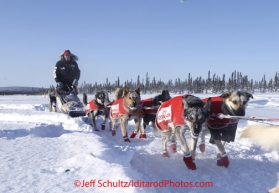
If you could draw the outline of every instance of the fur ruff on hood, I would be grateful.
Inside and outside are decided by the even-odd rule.
[[[76,61],[78,61],[78,57],[72,53],[71,54],[71,58]],[[64,54],[63,52],[60,56],[61,60],[62,59]]]

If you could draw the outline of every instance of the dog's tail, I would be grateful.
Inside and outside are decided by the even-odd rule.
[[[83,104],[86,105],[88,104],[87,100],[87,96],[84,92],[83,95]]]
[[[118,100],[119,99],[123,96],[123,88],[117,88],[114,94],[114,100]]]
[[[279,125],[275,126],[257,125],[252,125],[247,128],[246,128],[241,135],[241,138],[249,138],[263,149],[267,151],[272,150],[278,150],[279,148]]]

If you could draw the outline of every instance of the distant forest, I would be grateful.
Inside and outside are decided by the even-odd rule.
[[[0,95],[23,95],[21,94],[26,95],[45,95],[47,94],[49,89],[45,88],[41,87],[43,88],[35,88],[31,87],[27,89],[25,87],[25,89],[18,87],[15,91],[11,86],[10,90],[8,86],[5,90],[0,90]]]
[[[106,80],[106,83],[99,83],[95,82],[94,84],[90,83],[83,82],[79,87],[80,93],[93,94],[101,90],[105,90],[109,92],[109,93],[114,92],[117,87],[126,87],[130,90],[134,90],[138,87],[140,87],[142,93],[156,93],[160,92],[164,89],[168,89],[170,92],[178,94],[187,93],[221,93],[225,91],[245,90],[252,93],[256,90],[262,93],[269,92],[279,92],[279,85],[278,74],[276,71],[274,78],[266,81],[265,74],[262,79],[258,81],[254,81],[253,79],[249,80],[247,75],[242,75],[242,72],[233,71],[227,81],[224,73],[222,77],[220,77],[215,74],[214,73],[212,77],[210,71],[208,71],[208,75],[206,79],[199,77],[192,79],[190,72],[187,78],[179,78],[165,82],[158,80],[154,77],[151,79],[146,72],[145,79],[140,80],[140,76],[138,76],[136,81],[130,80],[122,83],[118,76],[118,80],[112,83],[108,81],[108,77]]]
[[[262,79],[258,81],[255,81],[252,79],[249,80],[247,75],[242,75],[242,72],[233,71],[227,81],[225,75],[220,77],[214,73],[212,77],[210,71],[208,71],[208,75],[205,79],[200,76],[194,79],[192,78],[189,72],[188,77],[184,78],[179,78],[165,82],[156,79],[156,77],[150,78],[147,72],[146,77],[141,79],[139,74],[136,81],[132,80],[122,82],[119,77],[115,82],[109,82],[107,78],[105,83],[88,83],[84,82],[79,85],[79,93],[95,94],[97,92],[101,90],[105,90],[110,93],[114,92],[117,87],[126,87],[130,90],[134,90],[138,87],[140,87],[142,93],[146,94],[147,93],[158,93],[165,89],[169,90],[172,93],[178,94],[187,93],[191,94],[198,93],[221,93],[225,91],[245,90],[253,94],[255,90],[262,93],[271,92],[279,92],[279,85],[278,74],[276,71],[274,77],[269,80],[266,80],[265,74]],[[51,85],[49,89],[42,88],[38,90],[20,91],[0,91],[0,94],[4,95],[15,94],[22,94],[35,95],[46,94],[50,91],[53,91],[56,85]]]

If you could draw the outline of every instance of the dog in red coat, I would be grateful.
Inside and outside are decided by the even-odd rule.
[[[142,119],[142,112],[140,107],[139,104],[141,100],[140,92],[140,88],[135,89],[137,90],[132,91],[128,90],[125,86],[123,90],[123,88],[117,88],[114,94],[114,101],[110,106],[110,110],[109,115],[111,122],[111,130],[113,137],[116,133],[116,128],[117,130],[118,126],[120,122],[122,134],[124,139],[124,142],[130,142],[130,140],[128,137],[127,129],[128,123],[130,120],[134,120],[136,128],[136,131],[139,131]],[[124,91],[124,96],[123,94]]]
[[[202,153],[205,151],[205,135],[210,132],[210,138],[209,142],[216,145],[218,150],[217,153],[217,165],[222,166],[227,168],[229,165],[229,160],[225,150],[225,142],[234,142],[238,123],[238,119],[234,119],[222,118],[217,115],[221,113],[225,115],[236,116],[244,116],[250,98],[253,98],[252,94],[244,91],[233,91],[235,92],[226,91],[220,96],[210,97],[212,102],[210,110],[210,114],[209,118],[206,123],[205,128],[202,132],[201,139],[202,137],[202,142],[199,147]],[[206,97],[203,101],[207,101]]]
[[[142,128],[143,133],[140,133],[139,138],[146,138],[145,130],[150,121],[151,122],[152,126],[155,130],[153,131],[157,132],[157,130],[155,124],[155,119],[158,109],[162,103],[170,99],[171,99],[171,97],[168,90],[163,90],[162,93],[151,98],[146,98],[148,99],[141,100],[140,105],[141,108],[143,113],[143,130]],[[132,132],[130,137],[133,138],[136,136],[138,131],[133,131],[135,132]]]
[[[208,117],[211,104],[211,99],[208,99],[206,103],[205,103],[199,98],[192,95],[185,95],[181,96],[177,96],[165,102],[160,106],[156,115],[155,123],[157,128],[161,131],[162,135],[162,141],[163,157],[170,157],[167,148],[167,141],[171,140],[170,150],[174,153],[176,152],[176,137],[180,144],[182,150],[184,154],[183,160],[188,168],[192,170],[196,170],[196,165],[194,161],[198,137],[202,129],[202,125],[204,124]],[[191,135],[190,144],[191,144],[189,149],[185,136],[186,130],[189,130]]]
[[[102,130],[105,130],[105,127],[106,121],[108,117],[108,112],[107,103],[109,103],[108,93],[104,91],[100,91],[95,94],[95,98],[93,99],[89,102],[87,102],[87,96],[84,92],[83,97],[83,103],[85,106],[86,114],[88,117],[93,130],[95,131],[99,131],[99,130],[96,124],[96,119],[98,116],[102,116],[103,120],[103,122],[101,125]]]

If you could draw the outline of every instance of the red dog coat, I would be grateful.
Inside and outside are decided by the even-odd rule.
[[[110,108],[111,108],[110,114],[111,112],[111,117],[115,119],[119,117],[119,116],[127,113],[127,112],[124,107],[123,104],[123,98],[121,98],[117,100],[113,102],[113,103]]]
[[[225,119],[220,119],[216,117],[218,113],[223,113],[222,108],[221,110],[222,102],[223,98],[219,96],[215,97],[211,97],[211,101],[210,115],[206,123],[209,128],[214,129],[222,129],[227,127],[228,125],[233,124],[238,122],[238,120],[236,119],[231,119],[223,118]],[[206,99],[201,100],[205,103],[207,102],[208,98],[204,98]]]
[[[186,124],[183,117],[183,110],[184,110],[183,106],[182,97],[188,95],[181,95],[183,96],[178,96],[174,97],[169,100],[165,102],[160,106],[156,115],[156,122],[157,128],[161,130],[161,131],[165,131],[169,130],[168,124],[172,122],[173,122],[174,126],[175,127],[179,126],[183,126]]]
[[[93,110],[102,110],[106,108],[103,106],[99,106],[95,104],[95,100],[91,100],[86,106],[86,107],[85,111],[86,109],[86,115],[92,111]]]
[[[144,114],[154,114],[154,115],[156,114],[158,109],[152,109],[153,105],[152,107],[152,98],[147,98],[149,99],[142,100],[140,103],[141,108],[142,106],[142,110]],[[146,107],[150,109],[146,109],[143,107]]]
[[[121,98],[113,102],[111,106],[110,107],[111,109],[110,114],[113,119],[117,119],[120,115],[129,114],[131,114],[131,112],[136,112],[140,110],[138,109],[134,110],[129,113],[125,110],[123,102],[124,98]]]

